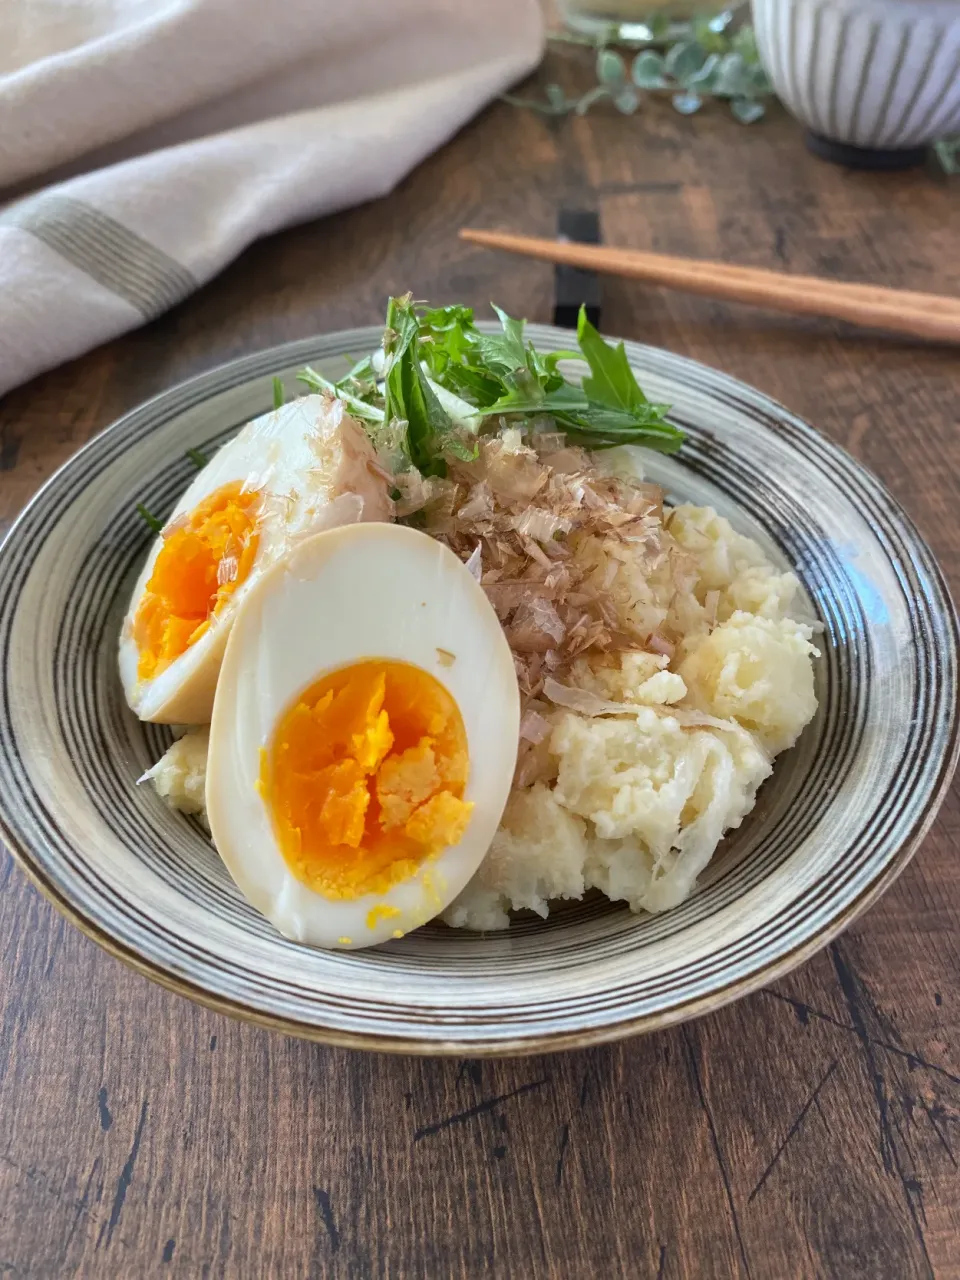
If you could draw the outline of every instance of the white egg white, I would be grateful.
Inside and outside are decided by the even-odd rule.
[[[167,528],[223,485],[239,482],[266,495],[259,523],[259,548],[251,572],[213,621],[208,632],[154,679],[142,682],[138,676],[139,653],[132,634],[133,619],[163,544],[163,533],[156,539],[135,587],[121,634],[119,656],[120,675],[129,705],[143,721],[196,724],[209,722],[220,665],[233,618],[245,595],[266,568],[284,554],[296,539],[357,520],[389,521],[392,511],[385,481],[368,466],[376,457],[361,427],[344,413],[342,402],[309,395],[252,421],[207,464],[182,496],[170,516]]]
[[[206,787],[207,812],[215,845],[241,891],[286,937],[325,948],[360,948],[406,933],[440,913],[467,883],[485,856],[500,821],[515,769],[519,724],[519,695],[511,652],[493,608],[470,572],[450,550],[422,533],[394,524],[361,524],[330,531],[304,541],[253,585],[235,619],[222,665],[212,718]],[[410,662],[431,674],[450,692],[462,713],[469,751],[469,777],[464,798],[476,806],[462,840],[422,865],[414,876],[382,894],[369,894],[352,901],[328,899],[293,876],[277,845],[271,817],[257,789],[261,748],[269,746],[278,720],[297,696],[330,671],[370,658]]]

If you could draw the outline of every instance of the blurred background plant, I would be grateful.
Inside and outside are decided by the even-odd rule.
[[[951,175],[960,175],[960,134],[941,140],[935,144],[936,153],[944,170]]]
[[[559,6],[564,25],[548,36],[553,47],[582,48],[593,56],[595,83],[580,93],[569,93],[557,82],[546,83],[541,97],[506,95],[506,101],[551,117],[582,115],[605,102],[626,116],[638,112],[647,97],[664,97],[681,115],[693,115],[711,101],[723,101],[740,124],[752,124],[762,119],[775,94],[759,57],[753,26],[746,19],[746,0],[699,0],[589,0],[563,0]],[[960,140],[960,136],[940,140],[934,148],[942,169],[951,175],[960,173]]]
[[[716,14],[702,14],[681,23],[667,12],[658,12],[643,23],[601,23],[591,36],[577,30],[557,32],[550,37],[553,43],[584,46],[594,51],[596,84],[580,95],[569,96],[558,83],[546,84],[543,99],[507,95],[507,101],[552,116],[583,115],[599,102],[609,102],[624,115],[634,114],[648,95],[666,96],[680,114],[693,115],[710,99],[725,100],[738,121],[751,124],[762,117],[772,89],[759,59],[751,25],[735,25],[729,10]]]

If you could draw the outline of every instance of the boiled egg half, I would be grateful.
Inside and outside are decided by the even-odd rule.
[[[489,848],[510,791],[516,761],[520,698],[511,652],[492,606],[471,573],[451,551],[422,533],[395,524],[356,524],[304,540],[250,586],[228,639],[212,714],[205,800],[214,844],[245,897],[289,939],[325,948],[360,948],[405,934],[441,912],[469,881]]]
[[[121,633],[119,660],[121,677],[128,703],[143,721],[196,724],[209,722],[220,664],[235,612],[253,583],[298,540],[331,527],[362,520],[387,521],[393,514],[385,477],[376,466],[375,453],[363,429],[345,413],[341,401],[309,395],[253,421],[215,455],[186,490],[153,546],[137,583]]]

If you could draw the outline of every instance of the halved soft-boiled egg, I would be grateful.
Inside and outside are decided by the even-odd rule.
[[[207,810],[214,844],[245,897],[288,938],[322,947],[358,948],[403,935],[441,912],[468,882],[489,848],[509,794],[516,761],[520,698],[512,656],[496,614],[468,568],[442,544],[415,530],[391,524],[360,524],[321,534],[300,544],[252,586],[234,621],[220,675],[212,718],[206,784]]]
[[[393,513],[386,480],[363,428],[346,414],[341,401],[310,395],[252,421],[207,464],[183,495],[153,547],[135,588],[120,640],[120,672],[128,702],[141,719],[158,722],[205,723],[210,719],[218,674],[230,626],[246,591],[299,538],[354,521],[388,521]]]

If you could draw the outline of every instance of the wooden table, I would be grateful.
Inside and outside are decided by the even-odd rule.
[[[4,855],[0,867],[0,1050],[0,1277],[600,1277],[865,1277],[960,1277],[960,804],[954,790],[919,855],[886,898],[840,940],[780,984],[688,1027],[590,1051],[521,1061],[453,1062],[367,1056],[285,1039],[193,1007],[123,968],[57,917]],[[501,225],[550,236],[561,205],[599,208],[608,242],[960,295],[960,188],[926,172],[881,177],[842,172],[807,156],[797,127],[780,114],[747,131],[714,110],[687,121],[659,104],[633,120],[602,113],[558,124],[497,104],[387,199],[257,244],[214,283],[160,320],[16,391],[0,404],[0,532],[57,464],[137,402],[225,359],[288,339],[380,319],[389,291],[483,306],[491,299],[535,321],[551,319],[551,270],[458,245],[458,225]],[[930,539],[956,589],[960,579],[960,361],[957,352],[606,282],[604,328],[697,358],[758,385],[840,441],[883,478]]]

